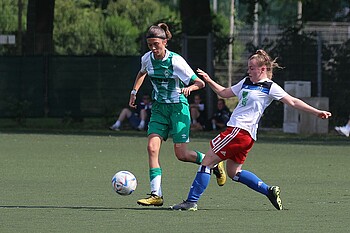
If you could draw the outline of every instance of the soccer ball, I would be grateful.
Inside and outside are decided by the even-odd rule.
[[[112,181],[111,181],[113,189],[117,194],[122,195],[129,195],[134,192],[137,186],[137,182],[136,178],[131,172],[127,171],[119,171],[112,177]]]

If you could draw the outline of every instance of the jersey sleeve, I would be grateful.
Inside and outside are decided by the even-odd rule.
[[[141,73],[145,73],[147,72],[146,68],[147,66],[147,62],[149,62],[150,58],[149,60],[150,52],[148,52],[142,56],[141,59],[141,66],[140,71]]]
[[[189,85],[190,82],[195,80],[195,79],[199,77],[196,75],[192,69],[185,60],[184,58],[183,58],[179,55],[174,55],[173,60],[174,74],[179,77],[179,79],[187,85]]]
[[[282,88],[277,84],[275,83],[273,83],[270,90],[270,93],[269,93],[272,98],[276,100],[280,100],[281,99],[287,95],[289,94]]]
[[[239,93],[242,88],[242,86],[245,80],[245,78],[243,79],[233,86],[231,88],[232,92],[236,95],[234,96],[238,96]]]

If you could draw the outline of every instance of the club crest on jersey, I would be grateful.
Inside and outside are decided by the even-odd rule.
[[[248,95],[249,93],[245,91],[243,91],[242,96],[243,97],[241,103],[242,106],[246,106],[248,99]]]
[[[171,77],[170,76],[170,72],[166,69],[164,72],[164,76],[167,78]]]

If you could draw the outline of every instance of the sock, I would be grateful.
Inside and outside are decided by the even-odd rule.
[[[145,125],[145,121],[144,120],[140,120],[142,121],[140,122],[138,128],[143,129]]]
[[[197,202],[202,194],[203,194],[209,183],[211,174],[210,175],[211,169],[208,167],[204,166],[200,166],[195,178],[192,184],[186,201],[191,202]]]
[[[121,122],[118,120],[117,120],[114,125],[117,129],[118,128],[121,126]]]
[[[206,154],[204,154],[201,152],[195,150],[195,151],[197,154],[196,162],[195,163],[200,165],[203,160],[203,159],[205,155]]]
[[[160,168],[150,168],[149,172],[150,178],[151,193],[156,195],[162,197],[161,182],[162,169]]]
[[[242,172],[237,173],[233,180],[244,184],[248,186],[250,188],[262,194],[267,195],[269,186],[266,184],[259,178],[253,173],[245,170],[240,171]]]

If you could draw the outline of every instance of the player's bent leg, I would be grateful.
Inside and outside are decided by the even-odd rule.
[[[249,171],[243,170],[242,170],[236,174],[233,178],[234,181],[242,183],[246,185],[250,188],[268,197],[268,198],[273,205],[277,210],[281,210],[283,209],[282,202],[280,196],[280,188],[277,186],[269,186],[253,173]]]
[[[200,152],[191,150],[187,150],[187,143],[176,143],[174,144],[174,148],[175,156],[176,156],[178,160],[185,162],[190,162],[200,164],[202,161],[204,157],[204,154]]]

